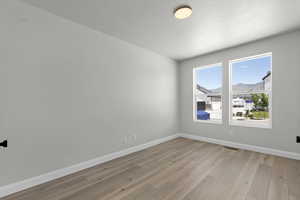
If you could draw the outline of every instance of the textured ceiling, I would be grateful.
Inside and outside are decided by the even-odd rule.
[[[184,0],[94,0],[20,0],[30,4],[89,27],[106,33],[176,60],[180,60],[195,56],[238,45],[244,43],[300,28],[300,0]],[[193,13],[190,18],[183,20],[176,20],[172,13],[174,8],[186,3],[193,7]]]

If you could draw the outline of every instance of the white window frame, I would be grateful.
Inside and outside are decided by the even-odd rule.
[[[231,60],[229,60],[229,125],[232,126],[254,127],[257,128],[264,128],[271,129],[272,127],[272,98],[273,84],[273,80],[272,75],[273,77],[272,62],[272,53],[270,52],[266,53],[253,56],[245,57],[237,59]],[[271,64],[270,68],[271,72],[271,92],[267,95],[269,95],[269,117],[270,119],[268,124],[261,124],[254,121],[243,121],[233,120],[232,109],[232,98],[233,94],[232,89],[232,65],[235,63],[250,60],[258,58],[262,58],[265,57],[270,57],[271,59]]]
[[[224,97],[223,93],[224,89],[223,91],[224,81],[223,83],[224,77],[223,79],[224,73],[224,67],[222,62],[218,62],[218,63],[201,66],[194,67],[193,70],[193,93],[192,91],[193,97],[192,95],[193,101],[193,121],[196,122],[212,124],[223,124],[223,97]],[[221,83],[222,83],[221,96],[221,103],[222,107],[221,114],[221,120],[215,120],[217,119],[209,120],[198,120],[196,114],[195,96],[196,82],[197,77],[196,76],[196,71],[199,69],[205,69],[213,67],[217,67],[215,66],[221,66],[222,70]]]

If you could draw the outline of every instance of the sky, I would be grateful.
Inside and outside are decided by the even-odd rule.
[[[271,57],[267,56],[269,57],[265,57],[234,63],[232,66],[232,82],[234,85],[240,83],[250,84],[254,84],[262,81],[262,78],[266,75],[268,71],[271,71]]]
[[[271,57],[261,57],[263,58],[258,58],[246,61],[236,62],[232,65],[232,82],[234,85],[239,83],[250,84],[254,84],[262,81],[262,79],[267,73],[267,72],[271,70]],[[202,68],[204,69],[199,68],[196,72],[197,81],[196,81],[199,85],[208,89],[214,89],[222,87],[222,75],[223,71],[221,66],[216,65],[208,68]]]
[[[222,66],[218,65],[207,68],[200,69],[202,68],[200,68],[196,71],[197,75],[197,83],[201,86],[206,88],[207,89],[213,89],[220,88],[222,85],[222,72],[223,74]]]

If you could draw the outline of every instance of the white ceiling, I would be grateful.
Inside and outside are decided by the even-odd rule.
[[[30,4],[89,27],[106,33],[142,47],[146,48],[173,59],[180,60],[241,44],[280,33],[300,28],[300,0],[22,0]],[[174,8],[185,3],[193,7],[193,13],[190,18],[183,20],[176,20],[172,13]]]

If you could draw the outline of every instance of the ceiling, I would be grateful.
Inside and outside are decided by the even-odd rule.
[[[181,60],[199,55],[234,46],[288,31],[300,28],[300,0],[21,0],[30,4],[89,27],[106,33],[176,60]],[[183,20],[179,20],[175,19],[172,12],[174,8],[183,4],[189,4],[193,9],[193,13],[190,18]]]

